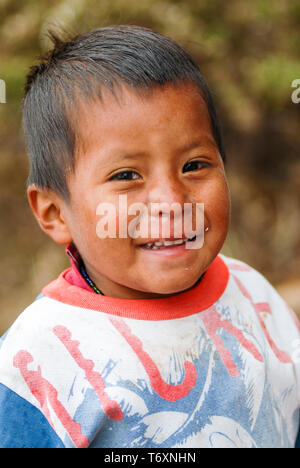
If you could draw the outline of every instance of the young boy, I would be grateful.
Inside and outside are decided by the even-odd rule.
[[[297,320],[281,298],[262,276],[244,263],[218,255],[229,230],[230,200],[224,167],[225,154],[210,92],[193,59],[176,43],[147,29],[131,26],[118,26],[99,29],[79,36],[68,42],[56,41],[54,49],[28,76],[24,104],[24,127],[31,168],[28,185],[28,199],[39,226],[56,242],[66,246],[72,266],[42,290],[42,294],[18,318],[2,339],[0,358],[0,447],[294,447],[299,427],[299,367],[293,358],[300,335]],[[204,214],[199,225],[196,207],[204,205]],[[102,234],[105,221],[114,231],[109,235]],[[158,222],[158,235],[148,229],[154,221]],[[161,233],[167,219],[170,229],[170,234]],[[115,217],[104,218],[109,206]],[[136,218],[137,205],[146,209]],[[149,211],[153,205],[160,207],[155,213]],[[184,224],[185,228],[180,236],[177,229]]]

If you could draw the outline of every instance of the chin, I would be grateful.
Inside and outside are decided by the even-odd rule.
[[[150,293],[154,294],[165,295],[167,296],[177,294],[185,291],[193,287],[200,277],[201,273],[195,277],[189,278],[185,277],[184,280],[181,278],[176,281],[171,281],[167,282],[165,279],[160,282],[156,284],[152,284]]]

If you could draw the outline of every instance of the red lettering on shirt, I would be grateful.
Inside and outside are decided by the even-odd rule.
[[[162,379],[159,371],[156,365],[148,353],[144,351],[143,344],[140,339],[135,336],[131,331],[129,327],[122,319],[110,318],[111,322],[124,338],[131,347],[141,362],[150,380],[153,390],[162,398],[170,402],[174,402],[188,395],[192,388],[195,386],[197,378],[197,372],[193,363],[186,360],[184,364],[185,376],[182,383],[176,385],[168,384]]]
[[[60,340],[66,348],[72,357],[81,369],[84,370],[86,377],[88,381],[94,389],[103,408],[103,409],[109,418],[115,420],[121,420],[123,417],[123,413],[118,403],[110,399],[105,392],[105,384],[100,374],[93,370],[94,366],[94,361],[84,358],[78,347],[79,347],[79,342],[71,339],[71,333],[66,327],[58,325],[54,327],[53,332]]]
[[[280,362],[285,363],[292,363],[291,359],[287,352],[280,350],[272,339],[261,316],[262,313],[266,313],[271,315],[272,313],[269,303],[265,302],[261,303],[254,303],[252,297],[246,288],[241,282],[238,278],[233,275],[233,277],[241,292],[243,296],[247,298],[253,307],[256,313],[261,325],[263,331],[269,344],[275,355],[279,360]]]
[[[42,375],[40,366],[38,366],[38,371],[28,370],[28,364],[34,361],[31,354],[25,350],[21,350],[14,356],[13,365],[19,369],[30,391],[40,404],[43,413],[55,431],[51,418],[48,404],[50,404],[59,419],[77,448],[86,448],[89,444],[88,438],[82,434],[80,425],[73,420],[57,397],[57,391]]]
[[[215,346],[225,366],[232,377],[238,377],[239,373],[238,369],[229,351],[225,346],[224,343],[217,333],[219,329],[223,329],[235,337],[238,341],[247,351],[251,353],[256,360],[263,362],[263,357],[252,342],[245,338],[244,334],[229,321],[222,318],[220,314],[217,311],[215,307],[211,307],[206,312],[202,312],[200,316],[207,332]]]

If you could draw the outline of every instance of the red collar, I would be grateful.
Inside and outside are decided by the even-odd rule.
[[[81,261],[80,255],[77,249],[74,244],[70,243],[66,248],[65,251],[69,258],[71,263],[71,267],[66,273],[65,278],[70,284],[86,290],[94,293],[93,289],[90,287],[82,276],[79,270],[79,266]]]
[[[210,307],[219,299],[226,289],[229,277],[229,272],[227,267],[221,257],[217,257],[208,268],[201,282],[193,288],[189,290],[167,298],[151,299],[122,299],[99,295],[90,288],[82,277],[78,269],[78,263],[80,259],[78,252],[72,249],[68,246],[66,250],[69,250],[72,267],[62,272],[58,278],[46,286],[42,291],[43,295],[63,303],[78,307],[102,312],[118,316],[144,320],[162,320],[173,319],[182,317],[203,311]]]

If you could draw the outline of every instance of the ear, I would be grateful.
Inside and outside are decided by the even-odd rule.
[[[57,243],[62,245],[67,244],[73,240],[62,213],[62,208],[65,203],[57,194],[50,190],[39,188],[33,184],[28,187],[27,194],[29,203],[35,217],[42,230],[48,235]]]

